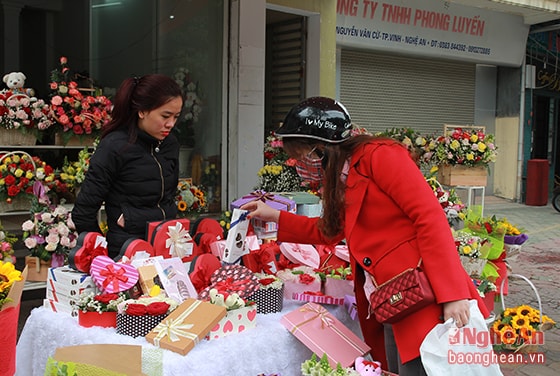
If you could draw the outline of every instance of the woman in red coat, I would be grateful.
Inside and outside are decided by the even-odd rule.
[[[419,355],[419,348],[427,333],[437,324],[452,317],[460,328],[469,322],[469,299],[477,299],[484,317],[488,313],[472,281],[462,267],[446,217],[430,187],[406,148],[397,141],[365,135],[351,136],[352,123],[346,109],[339,103],[329,98],[315,97],[304,101],[290,110],[283,124],[275,133],[282,137],[284,150],[292,157],[304,163],[321,162],[323,167],[323,215],[319,218],[310,218],[276,210],[259,201],[246,204],[241,208],[251,211],[250,216],[278,223],[278,241],[317,244],[333,244],[345,238],[350,251],[355,278],[355,291],[359,317],[364,339],[372,349],[372,357],[382,362],[384,368],[403,376],[425,374]],[[369,311],[369,297],[373,289],[371,276],[379,285],[418,263],[419,259],[435,294],[436,302],[411,314],[392,325],[378,323]]]

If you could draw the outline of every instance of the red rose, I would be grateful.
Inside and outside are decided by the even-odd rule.
[[[264,278],[259,280],[259,283],[264,286],[268,285],[274,282],[275,280],[275,278],[269,277],[268,278]]]
[[[307,285],[313,283],[315,280],[315,278],[308,274],[303,273],[305,274],[299,274],[299,282]]]
[[[94,298],[95,301],[98,301],[104,304],[109,304],[111,301],[116,300],[120,297],[116,294],[111,294],[113,293],[109,294],[104,294],[96,295]]]
[[[146,315],[147,311],[146,306],[142,304],[128,304],[127,308],[126,309],[126,314],[134,316],[141,316]]]
[[[161,315],[167,313],[168,310],[170,306],[168,303],[162,302],[153,302],[146,307],[146,310],[148,314],[154,316]]]

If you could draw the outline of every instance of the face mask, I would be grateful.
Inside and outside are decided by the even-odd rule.
[[[321,183],[323,179],[322,166],[322,158],[312,158],[306,155],[302,160],[298,160],[296,164],[296,170],[298,174],[303,180],[316,183]]]

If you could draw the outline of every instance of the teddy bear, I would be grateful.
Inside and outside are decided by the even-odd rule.
[[[14,93],[24,94],[30,96],[34,96],[34,89],[24,88],[26,77],[22,72],[10,72],[12,73],[4,74],[3,81],[10,90]]]
[[[354,366],[355,370],[362,376],[371,376],[382,375],[381,363],[377,361],[370,361],[362,357],[357,357],[355,361]]]

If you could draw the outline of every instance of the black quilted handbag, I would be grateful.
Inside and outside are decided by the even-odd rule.
[[[377,322],[391,324],[400,320],[404,317],[436,301],[435,300],[434,294],[426,275],[420,267],[421,258],[416,268],[411,268],[406,270],[382,284],[378,286],[373,276],[371,277],[376,289],[370,296],[370,303]]]

